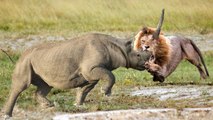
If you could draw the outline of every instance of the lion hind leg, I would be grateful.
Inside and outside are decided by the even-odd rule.
[[[207,77],[204,71],[200,62],[198,61],[200,60],[194,59],[187,59],[190,63],[196,66],[200,74],[200,78],[202,79],[206,79]]]
[[[190,54],[188,52],[186,59],[192,64],[196,66],[200,74],[200,76],[202,79],[206,79],[207,77],[202,67],[201,61],[198,54],[195,52],[194,52]]]
[[[185,54],[185,58],[192,64],[196,66],[200,74],[200,76],[202,79],[206,79],[208,75],[208,71],[207,73],[207,75],[204,71],[202,67],[203,64],[204,66],[204,67],[206,70],[207,72],[206,66],[205,68],[205,64],[204,62],[200,51],[197,46],[196,46],[192,40],[186,40],[188,41],[184,44],[182,44],[182,48],[183,48]]]

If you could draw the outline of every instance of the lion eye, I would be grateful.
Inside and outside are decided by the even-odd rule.
[[[141,40],[141,43],[144,44],[145,42],[145,40]]]

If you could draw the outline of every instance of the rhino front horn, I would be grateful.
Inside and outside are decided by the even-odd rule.
[[[153,34],[153,39],[158,39],[159,37],[159,36],[161,29],[164,19],[164,11],[166,10],[162,9],[162,13],[160,19],[156,30]]]

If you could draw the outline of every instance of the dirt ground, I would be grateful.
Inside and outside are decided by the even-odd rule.
[[[195,115],[197,118],[195,119],[199,120],[202,119],[207,120],[213,117],[213,107],[203,108],[187,108],[179,110],[171,108],[143,109],[118,110],[110,111],[102,111],[97,112],[72,114],[69,113],[55,112],[54,108],[42,109],[43,110],[40,109],[33,111],[26,110],[20,109],[17,104],[14,109],[13,116],[12,120],[48,120],[73,120],[77,119],[84,120],[88,119],[90,120],[94,120],[94,119],[98,120],[113,119],[111,120],[125,119],[127,118],[131,120],[140,120],[141,118],[155,120],[162,120],[166,119],[170,120],[174,119],[185,120],[194,119]],[[212,86],[202,85],[203,86],[197,85],[189,85],[179,86],[172,85],[168,86],[161,86],[145,87],[135,88],[130,91],[131,92],[126,93],[133,96],[138,96],[140,95],[145,96],[149,96],[154,97],[161,101],[165,101],[169,99],[172,100],[183,100],[188,99],[186,100],[197,101],[194,103],[203,106],[208,103],[213,103],[213,98],[212,100],[206,99],[205,98],[211,97],[212,99],[213,95],[213,88]],[[5,117],[1,114],[2,119]]]
[[[156,98],[162,101],[169,100],[174,100],[191,99],[197,99],[196,105],[197,104],[204,104],[207,102],[213,103],[213,99],[209,101],[205,101],[205,103],[203,103],[202,98],[207,97],[212,97],[213,95],[213,87],[211,86],[204,85],[200,86],[196,85],[190,85],[178,86],[171,85],[167,86],[163,86],[145,87],[140,87],[139,90],[133,90],[135,91],[130,94],[134,96],[136,95],[137,96],[141,95],[146,96],[151,96]],[[198,100],[199,99],[201,100]]]
[[[34,45],[35,45],[47,42],[55,42],[64,41],[83,34],[87,34],[86,33],[76,34],[72,33],[71,35],[68,35],[68,37],[59,36],[41,35],[32,35],[26,36],[22,38],[8,38],[0,39],[0,48],[2,48],[6,50],[22,51]],[[213,34],[208,34],[204,35],[194,34],[192,35],[188,34],[182,35],[184,34],[174,33],[168,33],[167,36],[177,35],[186,37],[192,39],[201,50],[202,51],[206,51],[213,50]],[[135,33],[130,32],[128,33],[119,32],[116,32],[112,33],[105,33],[119,38],[131,39],[133,40]]]

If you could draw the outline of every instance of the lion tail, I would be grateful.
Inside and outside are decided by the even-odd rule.
[[[192,40],[190,40],[191,44],[198,54],[204,67],[205,71],[207,76],[209,77],[209,73],[205,64],[202,54],[200,50]]]

